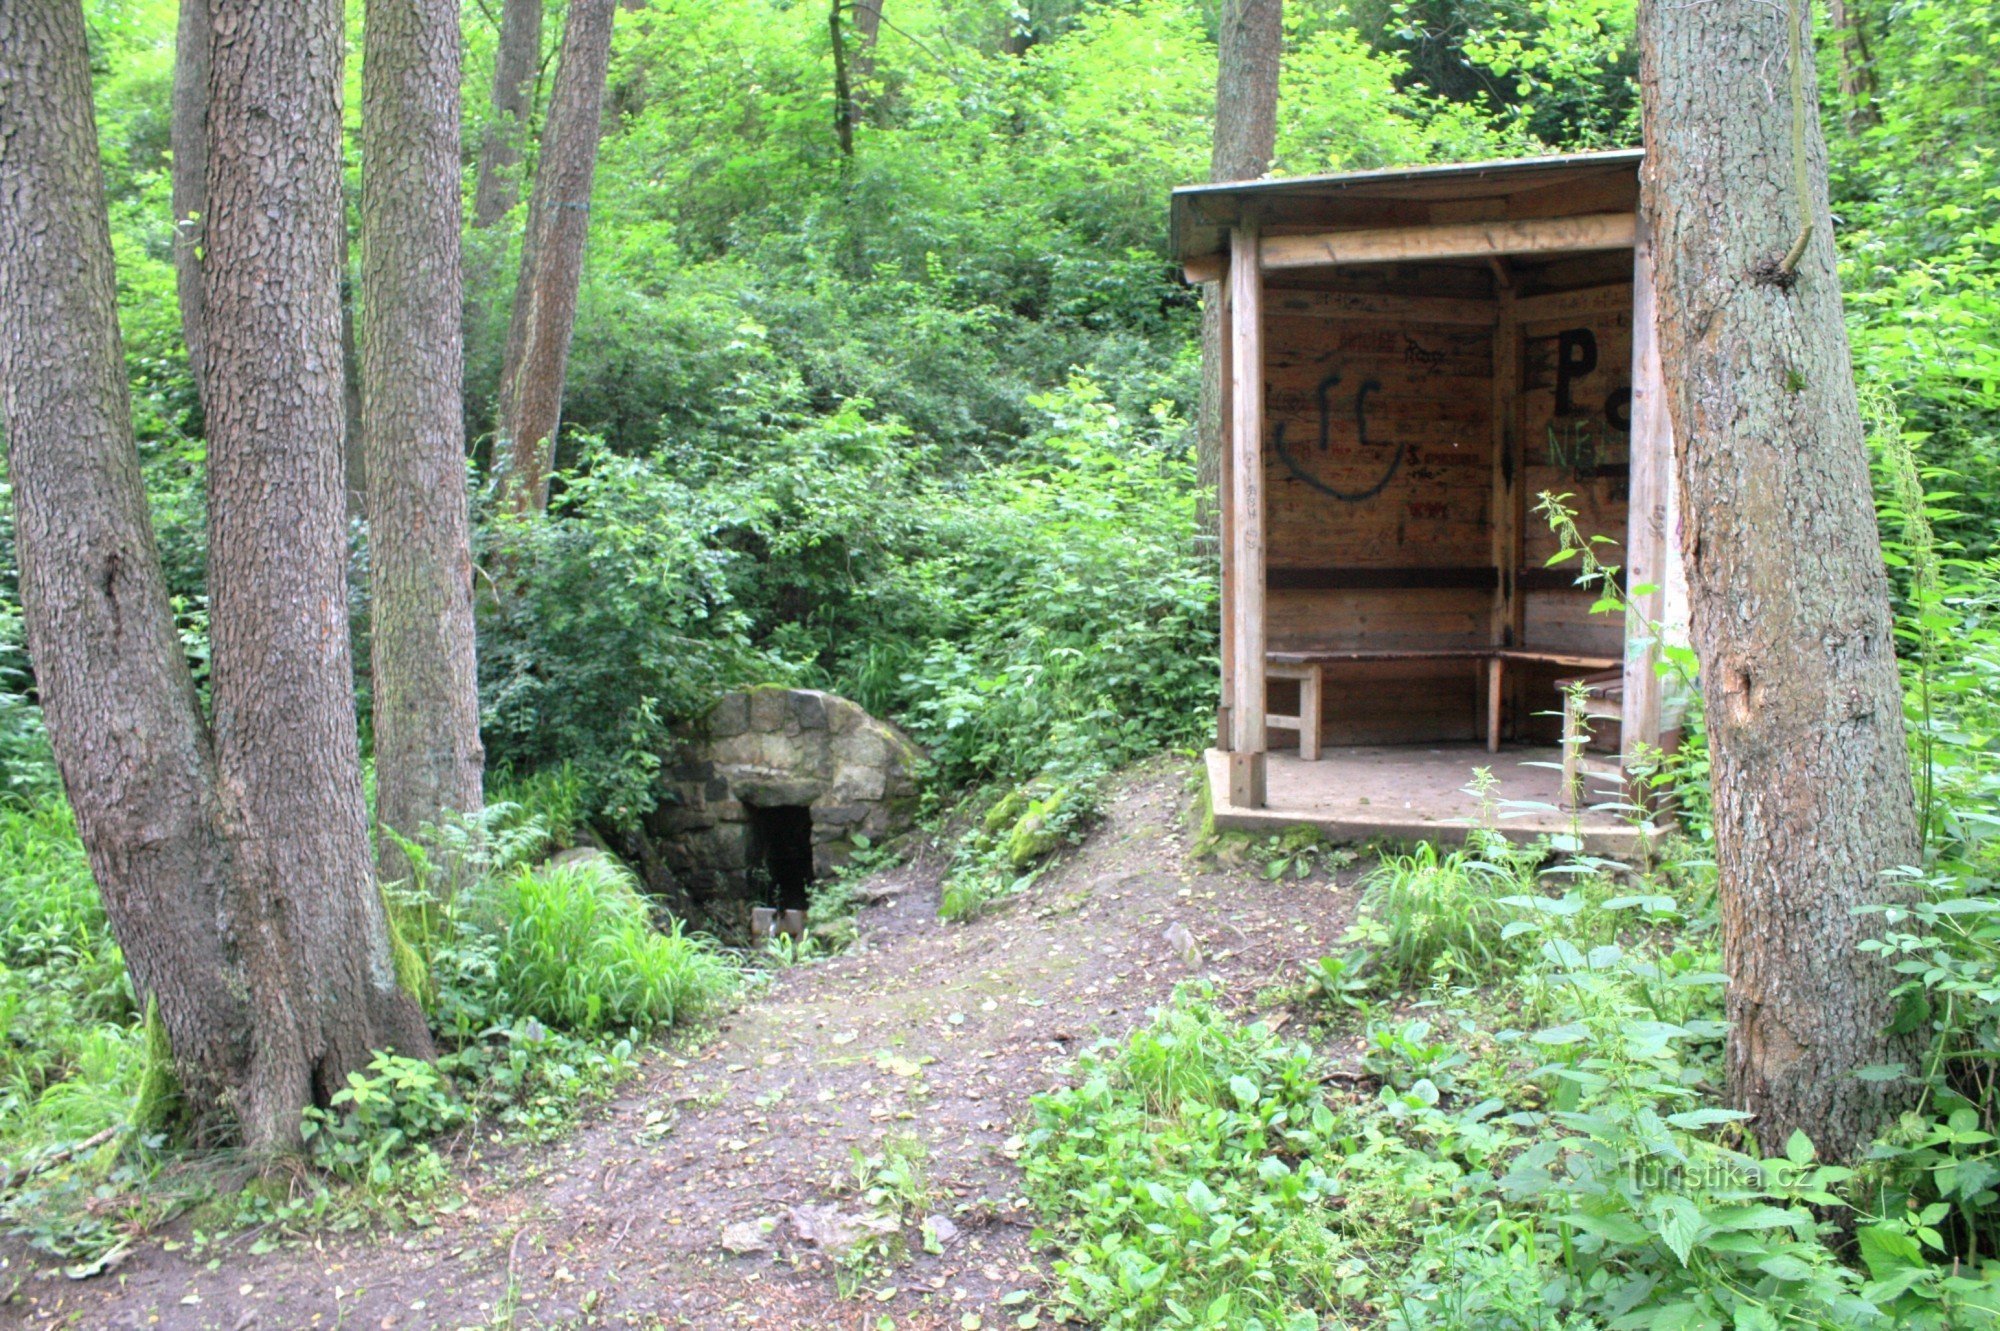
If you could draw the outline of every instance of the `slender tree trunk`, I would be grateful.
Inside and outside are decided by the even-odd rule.
[[[518,175],[530,115],[534,78],[540,62],[543,15],[542,0],[503,0],[491,100],[492,117],[482,133],[474,201],[473,225],[484,230],[505,216],[519,199],[520,183]]]
[[[212,1139],[226,1126],[228,1091],[245,1079],[254,1021],[242,979],[239,934],[246,923],[231,889],[232,854],[216,792],[214,756],[168,603],[133,436],[90,84],[83,15],[78,0],[0,0],[0,299],[0,407],[4,407],[25,627],[47,730],[104,905],[142,1001],[153,1001],[169,1035],[184,1099],[196,1114],[197,1137]]]
[[[1828,0],[1830,24],[1837,34],[1840,58],[1839,81],[1846,127],[1851,134],[1881,123],[1877,103],[1877,82],[1867,38],[1867,26],[1861,0]]]
[[[1884,871],[1918,861],[1919,847],[1888,594],[1841,304],[1805,0],[1783,5],[1645,3],[1640,14],[1646,145],[1645,188],[1657,239],[1659,339],[1676,439],[1693,635],[1706,695],[1728,990],[1730,1091],[1769,1149],[1802,1128],[1829,1157],[1852,1155],[1893,1107],[1893,1088],[1856,1079],[1855,1070],[1907,1056],[1905,1042],[1885,1036],[1891,973],[1856,947],[1878,924],[1854,908],[1911,895]]]
[[[214,727],[220,783],[240,819],[241,872],[282,946],[249,965],[252,1000],[264,1018],[252,1058],[258,1069],[240,1112],[252,1144],[283,1146],[296,1139],[299,1108],[331,1094],[379,1048],[425,1057],[431,1048],[421,1013],[393,974],[384,904],[374,876],[360,771],[347,617],[340,308],[343,15],[340,0],[306,0],[276,8],[260,0],[213,0],[204,296],[208,319],[205,392],[209,430],[209,559]]]
[[[1274,153],[1280,60],[1282,48],[1282,0],[1224,0],[1218,31],[1218,71],[1210,181],[1223,182],[1256,179],[1268,171]],[[1222,373],[1225,332],[1221,320],[1221,301],[1212,290],[1204,303],[1202,334],[1202,378],[1197,427],[1198,471],[1203,495],[1213,496],[1220,473]],[[1213,502],[1203,502],[1203,526],[1212,532],[1216,516]]]
[[[841,16],[844,0],[831,0],[828,19],[834,75],[834,125],[837,144],[844,158],[851,158],[854,152],[853,135],[855,104],[850,78]]]
[[[205,208],[207,82],[210,38],[207,0],[179,0],[170,128],[171,165],[171,203],[175,220],[174,262],[182,328],[192,376],[198,386],[202,377],[203,316],[200,265],[201,226]]]
[[[362,266],[363,434],[373,486],[369,501],[374,726],[379,824],[408,838],[446,814],[475,812],[481,807],[483,750],[480,743],[462,415],[460,132],[460,36],[457,0],[369,0],[365,16],[362,82]],[[401,877],[410,869],[401,850],[385,835],[378,849],[384,876]]]
[[[539,511],[546,506],[568,356],[575,320],[616,0],[570,0],[533,189],[501,380],[496,457],[507,458],[502,493],[516,512]]]

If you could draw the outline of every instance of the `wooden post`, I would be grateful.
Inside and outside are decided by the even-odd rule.
[[[1223,435],[1218,450],[1218,534],[1220,565],[1220,680],[1216,747],[1226,752],[1235,748],[1232,723],[1236,653],[1233,626],[1236,600],[1235,591],[1236,570],[1234,552],[1233,446],[1231,442],[1231,381],[1226,350],[1219,385],[1218,417]],[[1217,256],[1214,279],[1205,293],[1206,298],[1219,302],[1221,327],[1226,331],[1232,326],[1227,254]]]
[[[1491,446],[1493,457],[1491,509],[1492,557],[1497,574],[1490,629],[1490,645],[1499,648],[1518,646],[1516,629],[1521,535],[1520,470],[1515,453],[1516,432],[1512,424],[1520,379],[1520,336],[1511,271],[1503,259],[1495,259],[1497,319],[1492,336]],[[1490,666],[1486,694],[1486,735],[1489,752],[1497,752],[1505,714],[1499,661],[1496,657]]]
[[[1500,745],[1502,712],[1502,684],[1504,676],[1504,665],[1501,656],[1495,655],[1486,660],[1487,720],[1486,740],[1488,753],[1497,753]]]
[[[1231,656],[1229,803],[1242,808],[1262,808],[1266,801],[1265,554],[1264,550],[1262,288],[1259,227],[1254,217],[1242,219],[1231,232],[1230,261],[1226,281],[1228,300],[1226,379],[1228,384],[1227,451],[1229,455],[1230,524],[1229,529],[1231,598],[1227,625]]]
[[[1658,748],[1661,734],[1661,686],[1657,665],[1661,654],[1656,631],[1664,619],[1672,537],[1669,505],[1674,443],[1665,394],[1656,325],[1651,225],[1642,208],[1635,238],[1633,287],[1629,522],[1626,570],[1629,601],[1623,671],[1621,762],[1629,767],[1639,746]]]

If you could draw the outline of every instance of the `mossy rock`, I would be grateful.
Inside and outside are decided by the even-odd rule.
[[[1032,801],[1025,787],[1017,787],[1001,798],[985,815],[982,826],[986,836],[999,837],[1021,818]]]
[[[1025,811],[1015,822],[1007,837],[1006,848],[1010,863],[1017,869],[1024,869],[1056,850],[1061,843],[1062,835],[1055,825],[1055,815],[1071,794],[1069,786],[1059,786],[1042,798],[1030,801]]]

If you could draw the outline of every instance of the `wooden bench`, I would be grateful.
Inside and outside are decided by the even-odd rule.
[[[1275,651],[1267,653],[1266,678],[1298,681],[1301,690],[1298,715],[1268,714],[1265,722],[1268,729],[1288,729],[1298,731],[1300,758],[1311,762],[1319,757],[1325,667],[1352,663],[1414,661],[1469,661],[1483,664],[1487,682],[1486,737],[1488,752],[1499,751],[1504,673],[1507,663],[1529,664],[1588,671],[1605,671],[1621,666],[1617,657],[1563,650],[1486,647],[1441,647],[1405,649],[1346,649],[1315,651]]]

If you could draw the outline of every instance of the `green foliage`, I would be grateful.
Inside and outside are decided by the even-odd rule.
[[[513,1013],[588,1035],[608,1029],[645,1031],[689,1018],[729,991],[733,974],[709,944],[686,936],[676,920],[664,932],[654,927],[651,909],[626,871],[605,859],[588,860],[514,871],[478,891],[469,905],[470,914],[490,917],[498,927],[493,978]]]
[[[1100,782],[1096,778],[1058,783],[1042,780],[1007,790],[956,842],[941,890],[939,915],[947,921],[974,918],[1000,898],[1019,891],[1034,881],[1048,857],[1064,846],[1080,839],[1097,816]]]
[[[1357,923],[1349,941],[1367,946],[1384,980],[1395,985],[1422,984],[1435,974],[1474,981],[1488,974],[1514,951],[1505,927],[1519,915],[1506,901],[1522,891],[1521,867],[1505,858],[1489,859],[1465,849],[1443,853],[1427,842],[1408,854],[1386,858],[1366,881]]]
[[[1316,1062],[1306,1047],[1285,1045],[1262,1026],[1238,1027],[1215,1006],[1212,994],[1190,987],[1126,1041],[1085,1057],[1075,1071],[1076,1086],[1035,1097],[1035,1123],[1022,1156],[1030,1197],[1055,1218],[1064,1254],[1055,1264],[1059,1297],[1073,1315],[1110,1330],[1162,1326],[1278,1331],[1319,1325],[1305,1309],[1321,1306],[1335,1282],[1336,1243],[1325,1210],[1334,1193],[1325,1166],[1336,1116],[1319,1099]]]
[[[379,1052],[365,1072],[350,1072],[346,1085],[332,1095],[327,1109],[308,1108],[303,1131],[314,1160],[333,1174],[351,1182],[383,1187],[397,1177],[393,1159],[400,1153],[463,1124],[468,1119],[465,1104],[454,1095],[440,1070],[427,1061]]]
[[[141,1056],[130,987],[120,951],[112,939],[67,807],[44,803],[27,809],[0,802],[0,951],[0,1152],[49,1138],[84,1138],[120,1120]]]

